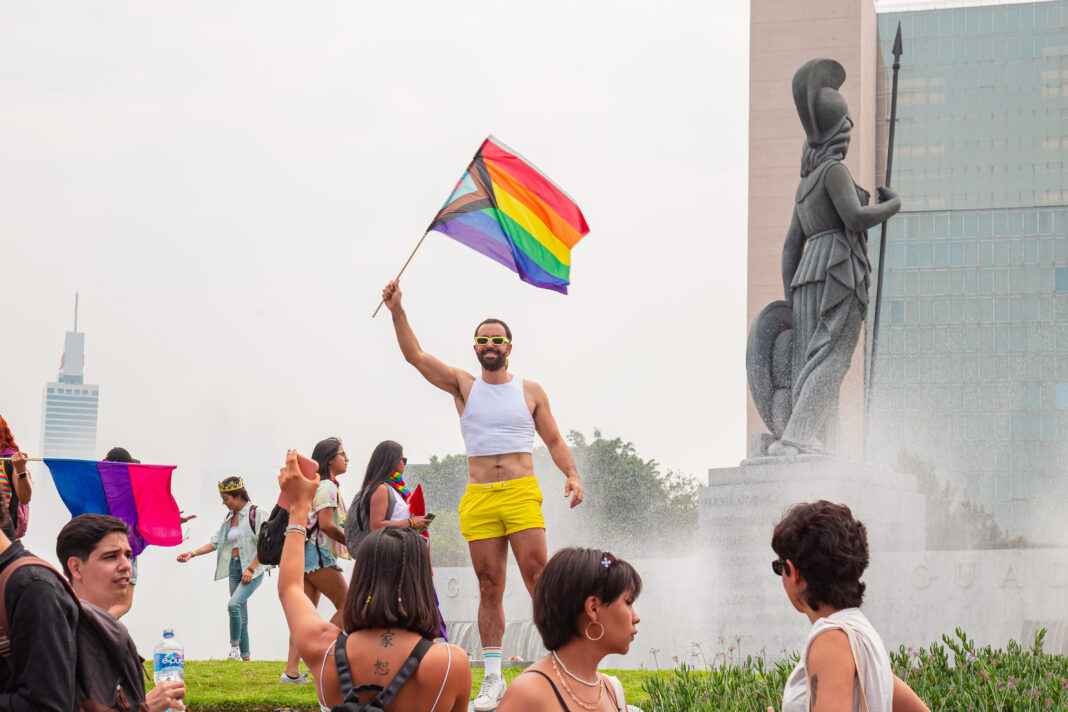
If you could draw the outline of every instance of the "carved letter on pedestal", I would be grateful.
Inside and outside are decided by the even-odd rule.
[[[921,564],[914,569],[912,575],[912,583],[915,588],[920,589],[924,589],[930,586],[934,578],[930,576],[929,569],[925,564]]]
[[[1015,585],[1015,588],[1023,588],[1019,580],[1014,567],[1011,563],[1007,570],[1004,578],[1000,585],[1001,588],[1005,588],[1009,585],[1010,581]]]
[[[968,564],[957,564],[955,567],[955,582],[958,587],[963,588],[969,588],[973,585],[975,577],[975,562]]]

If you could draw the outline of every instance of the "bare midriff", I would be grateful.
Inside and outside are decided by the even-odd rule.
[[[515,452],[490,455],[469,457],[469,484],[486,484],[503,481],[507,481],[534,475],[532,454],[523,452]]]

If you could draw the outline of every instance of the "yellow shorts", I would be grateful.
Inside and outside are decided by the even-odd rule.
[[[543,499],[536,477],[529,476],[512,480],[486,484],[468,484],[459,506],[461,531],[467,541],[472,541],[506,536],[519,531],[532,528],[546,528],[541,509]]]

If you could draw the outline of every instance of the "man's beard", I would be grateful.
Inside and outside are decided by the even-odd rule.
[[[484,354],[490,350],[486,350],[477,354],[477,357],[480,364],[485,370],[492,372],[500,370],[506,366],[506,362],[507,360],[500,351],[496,351],[496,358],[494,361],[488,362],[484,359]]]

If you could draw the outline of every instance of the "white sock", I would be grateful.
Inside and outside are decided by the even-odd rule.
[[[502,658],[501,647],[483,647],[483,657],[485,676],[493,674],[501,677],[502,671]]]

